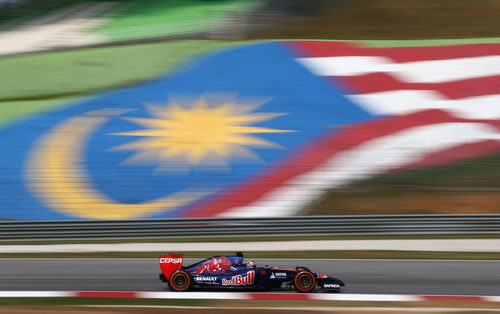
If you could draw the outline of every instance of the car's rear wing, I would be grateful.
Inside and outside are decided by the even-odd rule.
[[[159,257],[159,261],[161,270],[166,279],[169,280],[171,274],[176,270],[181,268],[183,264],[183,255],[181,254],[167,254],[169,255]]]

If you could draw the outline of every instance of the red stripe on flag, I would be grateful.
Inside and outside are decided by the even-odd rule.
[[[138,297],[136,292],[76,292],[76,297],[82,297],[101,298],[136,298]]]
[[[187,217],[205,217],[214,216],[235,207],[246,206],[261,198],[267,193],[279,187],[286,186],[286,182],[299,175],[313,170],[343,151],[350,149],[370,140],[414,127],[447,122],[467,122],[490,123],[490,121],[480,120],[470,120],[458,118],[442,110],[427,110],[404,116],[385,118],[362,124],[354,125],[348,130],[336,130],[312,144],[299,150],[298,154],[283,162],[268,169],[242,185],[234,187],[220,193],[199,207],[195,207],[187,213]]]
[[[249,299],[260,300],[311,300],[315,299],[310,295],[304,294],[286,294],[282,293],[282,294],[275,293],[265,294],[251,293],[247,295],[249,295]]]
[[[477,57],[495,55],[500,55],[500,44],[468,44],[443,46],[409,47],[373,48],[354,43],[317,41],[295,41],[293,42],[286,42],[286,45],[296,51],[298,57],[327,57],[350,56],[380,56],[389,58],[396,62],[404,62],[425,61],[449,59]]]
[[[436,91],[451,99],[456,99],[476,96],[500,94],[500,75],[496,76],[480,77],[476,78],[443,83],[409,83],[403,82],[388,74],[384,73],[372,73],[370,74],[355,76],[338,76],[330,78],[334,84],[340,84],[343,88],[353,94],[371,93],[398,90],[431,90]]]

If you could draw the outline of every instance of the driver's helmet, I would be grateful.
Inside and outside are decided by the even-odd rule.
[[[251,260],[250,260],[246,262],[246,265],[249,267],[255,267],[256,265],[255,261]]]

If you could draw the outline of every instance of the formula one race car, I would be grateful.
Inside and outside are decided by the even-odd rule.
[[[294,287],[296,291],[306,293],[312,291],[317,284],[323,290],[339,292],[341,286],[345,286],[344,282],[338,279],[322,274],[311,272],[307,267],[301,266],[297,266],[293,269],[267,266],[263,267],[259,267],[252,261],[243,262],[244,258],[242,252],[237,252],[235,256],[215,256],[201,261],[188,266],[183,266],[183,254],[170,254],[159,257],[160,268],[162,272],[159,276],[163,282],[167,282],[170,288],[175,291],[185,291],[193,287],[242,288],[265,290],[269,290],[275,288],[281,288],[283,284],[288,285],[291,290]]]

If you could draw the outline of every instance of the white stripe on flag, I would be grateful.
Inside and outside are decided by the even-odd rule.
[[[297,58],[296,60],[301,64],[307,68],[313,73],[320,76],[349,76],[366,74],[374,72],[392,72],[391,67],[396,64],[389,59],[384,57],[370,56],[346,56],[344,57],[317,57]]]
[[[461,145],[491,139],[500,141],[500,132],[494,127],[488,124],[478,123],[453,123],[449,122],[415,127],[374,139],[333,157],[321,166],[312,171],[297,177],[283,186],[273,190],[251,205],[235,208],[221,215],[227,217],[281,216],[294,215],[310,202],[321,195],[325,189],[333,188],[341,186],[382,173],[394,168],[398,168],[423,159],[426,155]]]
[[[433,91],[419,90],[397,90],[392,91],[353,95],[347,95],[348,98],[372,114],[381,115],[401,115],[429,109],[441,109],[452,113],[458,117],[470,119],[496,119],[500,118],[500,95],[495,95],[479,96],[457,99],[449,99],[445,98],[439,93]]]
[[[325,57],[297,58],[296,60],[316,75],[325,76],[349,76],[360,75],[377,72],[389,73],[401,81],[412,83],[440,83],[466,79],[500,74],[500,56],[489,56],[442,60],[423,61],[400,63],[396,63],[385,57],[371,56],[350,56],[348,57]]]

